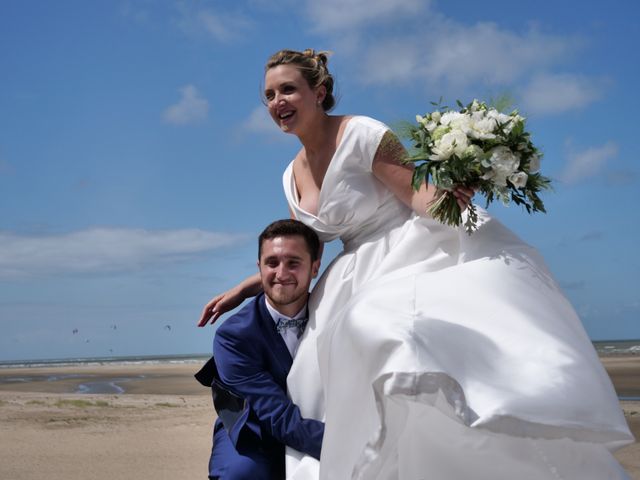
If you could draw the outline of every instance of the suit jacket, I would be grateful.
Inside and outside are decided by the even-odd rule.
[[[274,447],[286,445],[319,459],[325,424],[316,420],[302,418],[299,409],[288,397],[286,391],[286,379],[292,364],[292,358],[282,337],[276,330],[275,324],[266,307],[263,293],[221,324],[214,338],[213,357],[195,376],[201,383],[212,388],[215,408],[236,449]]]

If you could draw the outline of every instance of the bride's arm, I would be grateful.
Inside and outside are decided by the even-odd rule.
[[[384,135],[375,155],[372,166],[373,173],[382,183],[404,203],[421,216],[425,216],[427,207],[435,198],[437,190],[432,184],[423,183],[418,191],[414,190],[412,186],[413,165],[402,162],[407,156],[407,152],[395,135],[388,130]],[[460,207],[463,211],[471,201],[474,192],[471,188],[456,187],[452,192],[456,198]]]
[[[244,280],[234,287],[223,293],[216,296],[206,304],[202,312],[201,317],[197,325],[202,328],[209,323],[213,324],[221,315],[240,305],[245,299],[259,294],[262,290],[260,275],[261,274],[257,273]]]

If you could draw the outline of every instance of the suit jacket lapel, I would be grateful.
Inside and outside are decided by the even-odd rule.
[[[263,294],[258,303],[258,309],[259,307],[261,325],[265,334],[270,347],[277,361],[283,370],[285,378],[291,367],[293,360],[285,342],[281,335],[277,332],[275,323],[268,310],[265,304],[265,297]]]

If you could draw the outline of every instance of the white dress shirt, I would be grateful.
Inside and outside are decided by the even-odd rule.
[[[292,357],[294,357],[299,345],[299,339],[294,329],[288,329],[280,333]],[[286,319],[296,319],[302,317],[306,314],[307,304],[305,304],[301,310],[292,317],[290,317],[279,312],[270,304],[268,297],[265,296],[265,304],[274,322],[277,323],[279,318]]]

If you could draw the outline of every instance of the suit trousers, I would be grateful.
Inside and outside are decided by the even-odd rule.
[[[268,451],[263,448],[246,448],[239,452],[234,446],[229,437],[227,431],[218,419],[214,427],[213,444],[209,465],[209,480],[284,480],[284,453],[282,449]]]

